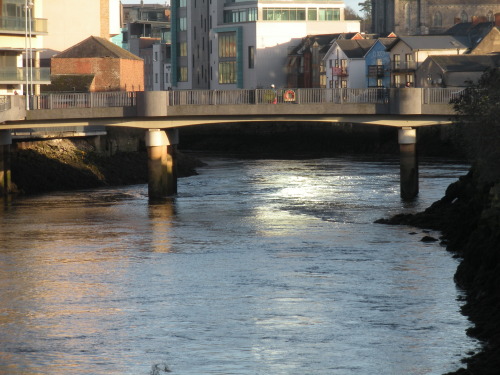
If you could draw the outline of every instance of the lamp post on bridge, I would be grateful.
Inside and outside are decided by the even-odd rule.
[[[25,62],[25,82],[26,110],[30,110],[30,97],[33,93],[33,69],[32,42],[32,10],[34,3],[30,0],[25,0]]]

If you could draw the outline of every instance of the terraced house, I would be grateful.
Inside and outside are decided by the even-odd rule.
[[[287,1],[279,0],[256,0],[252,1],[232,0],[173,0],[172,5],[172,84],[174,88],[185,89],[197,88],[210,89],[263,88],[273,84],[277,87],[286,87],[286,65],[288,52],[299,43],[306,35],[359,32],[360,26],[359,21],[345,21],[344,16],[344,1],[318,0]]]

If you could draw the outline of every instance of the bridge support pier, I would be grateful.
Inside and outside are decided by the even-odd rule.
[[[400,147],[400,196],[405,200],[410,200],[415,198],[419,192],[419,181],[418,164],[416,148],[416,129],[408,127],[404,127],[398,130],[398,140]]]
[[[10,146],[12,143],[12,139],[10,130],[0,130],[0,196],[6,196],[11,190],[11,181],[10,158]]]
[[[177,179],[176,146],[178,143],[178,129],[173,129],[165,131],[157,129],[151,129],[147,131],[145,140],[148,154],[148,191],[149,199],[161,199],[173,195],[177,193]]]

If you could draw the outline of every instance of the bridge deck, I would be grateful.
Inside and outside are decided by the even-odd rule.
[[[97,125],[110,126],[123,126],[143,128],[164,128],[226,122],[285,121],[343,122],[393,126],[424,126],[450,123],[454,113],[450,101],[461,93],[464,88],[440,89],[406,88],[402,89],[371,89],[291,89],[269,90],[194,90],[172,91],[65,94],[42,95],[30,98],[30,110],[26,110],[23,96],[2,97],[0,109],[0,129],[18,129],[48,127]]]

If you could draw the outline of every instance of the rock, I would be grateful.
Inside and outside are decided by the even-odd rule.
[[[19,193],[33,194],[59,190],[70,190],[122,185],[147,183],[148,177],[146,151],[124,152],[118,152],[110,156],[95,152],[94,148],[87,141],[81,140],[62,139],[22,143],[21,147],[13,148],[11,160],[12,181],[17,187]],[[204,165],[201,161],[189,155],[178,153],[178,177],[184,177],[196,174],[196,167]]]
[[[419,241],[424,242],[435,242],[439,240],[431,236],[425,236]]]
[[[500,374],[500,303],[500,183],[483,185],[473,169],[468,174],[449,186],[443,198],[433,204],[423,212],[412,215],[397,215],[391,218],[377,220],[376,223],[410,225],[420,228],[439,230],[442,232],[441,241],[455,258],[462,258],[454,277],[456,284],[466,292],[465,303],[461,310],[475,325],[466,333],[484,342],[482,351],[475,353],[468,353],[468,357],[463,360],[466,367],[445,375]],[[438,241],[430,236],[423,236],[422,241]]]

